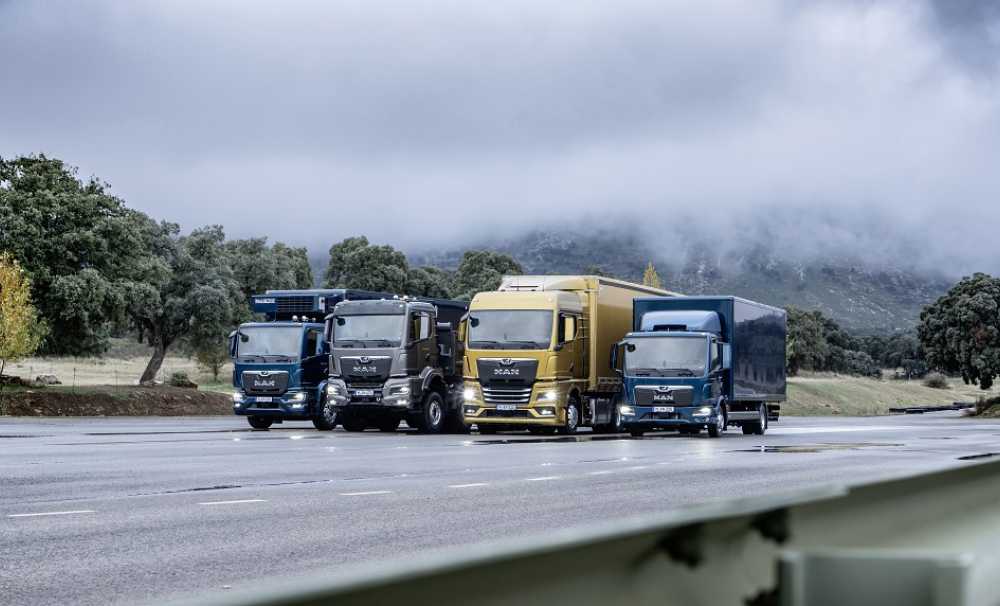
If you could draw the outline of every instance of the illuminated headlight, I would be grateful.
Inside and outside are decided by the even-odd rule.
[[[340,385],[332,383],[328,383],[326,387],[326,391],[327,395],[339,396],[343,394],[343,390]]]
[[[548,390],[538,395],[536,402],[555,402],[558,397],[558,392],[554,390]]]
[[[476,397],[476,390],[472,388],[465,388],[463,392],[463,399],[468,402],[471,401],[475,401]]]
[[[240,408],[243,402],[243,394],[240,392],[234,392],[232,395],[232,400],[235,408]]]
[[[709,406],[703,406],[698,409],[694,414],[696,416],[707,416],[712,414],[713,408]]]
[[[629,405],[620,405],[619,410],[620,414],[624,416],[631,416],[635,414],[634,407]]]
[[[475,415],[477,411],[477,408],[472,406],[465,406],[464,409],[464,414],[467,415]]]
[[[410,386],[403,385],[401,386],[391,387],[389,391],[389,395],[394,396],[398,396],[409,395],[411,392]]]
[[[555,416],[555,409],[551,407],[540,407],[535,409],[540,416]]]
[[[307,398],[306,393],[302,392],[297,392],[289,397],[288,400],[291,402],[304,402]]]

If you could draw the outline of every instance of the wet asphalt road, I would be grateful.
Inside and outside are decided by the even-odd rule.
[[[967,463],[959,457],[1000,451],[1000,422],[971,420],[952,413],[876,418],[785,418],[764,437],[729,433],[717,440],[668,434],[637,439],[620,436],[534,437],[520,434],[452,436],[314,431],[309,424],[287,423],[269,431],[252,431],[238,418],[0,419],[0,601],[4,604],[94,604],[152,602],[181,594],[225,592],[265,578],[336,568],[363,561],[519,535],[725,499],[791,491],[830,483],[851,484]]]

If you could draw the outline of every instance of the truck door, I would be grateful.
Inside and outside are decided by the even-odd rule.
[[[714,336],[710,342],[710,369],[709,373],[711,397],[714,402],[723,392],[723,370],[721,345]]]
[[[326,378],[328,367],[328,358],[324,353],[322,341],[324,332],[318,328],[309,328],[304,331],[302,358],[301,364],[302,370],[302,380],[303,386],[315,386],[322,380]]]
[[[438,363],[438,354],[434,337],[434,324],[432,315],[428,312],[422,311],[412,313],[410,321],[411,350],[414,358],[414,367],[417,372],[428,366],[435,367]]]
[[[580,346],[577,338],[579,317],[565,313],[559,313],[557,317],[557,333],[556,346],[558,351],[557,364],[557,376],[561,379],[579,378],[584,370],[582,364]]]

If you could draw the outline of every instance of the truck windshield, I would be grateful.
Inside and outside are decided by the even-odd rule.
[[[708,354],[708,340],[703,337],[662,337],[660,338],[638,338],[631,341],[625,355],[625,372],[632,376],[705,376]]]
[[[352,315],[338,316],[333,324],[333,340],[336,346],[341,347],[397,347],[401,344],[404,332],[404,324],[405,316],[401,314],[389,315]]]
[[[471,312],[469,323],[469,347],[480,349],[548,349],[552,336],[553,312],[548,310],[488,310]]]
[[[239,328],[239,336],[237,344],[237,356],[243,358],[251,357],[266,358],[299,358],[301,349],[303,331],[301,327],[293,326],[244,326]]]

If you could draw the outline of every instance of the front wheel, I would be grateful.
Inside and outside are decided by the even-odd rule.
[[[321,409],[320,413],[312,418],[313,425],[317,430],[324,431],[331,431],[337,426],[337,414],[332,406],[325,406]]]
[[[417,421],[417,427],[421,432],[435,434],[441,432],[444,422],[444,407],[442,397],[436,392],[430,392],[425,398],[421,413]]]
[[[708,425],[708,435],[712,438],[718,438],[725,431],[727,422],[724,405],[720,405],[715,424]]]
[[[570,435],[576,433],[579,425],[579,404],[574,400],[572,400],[566,410],[566,420],[564,425],[559,428],[559,433],[565,435]]]
[[[248,422],[252,428],[257,429],[268,429],[273,423],[273,419],[267,417],[253,416],[247,417]]]

